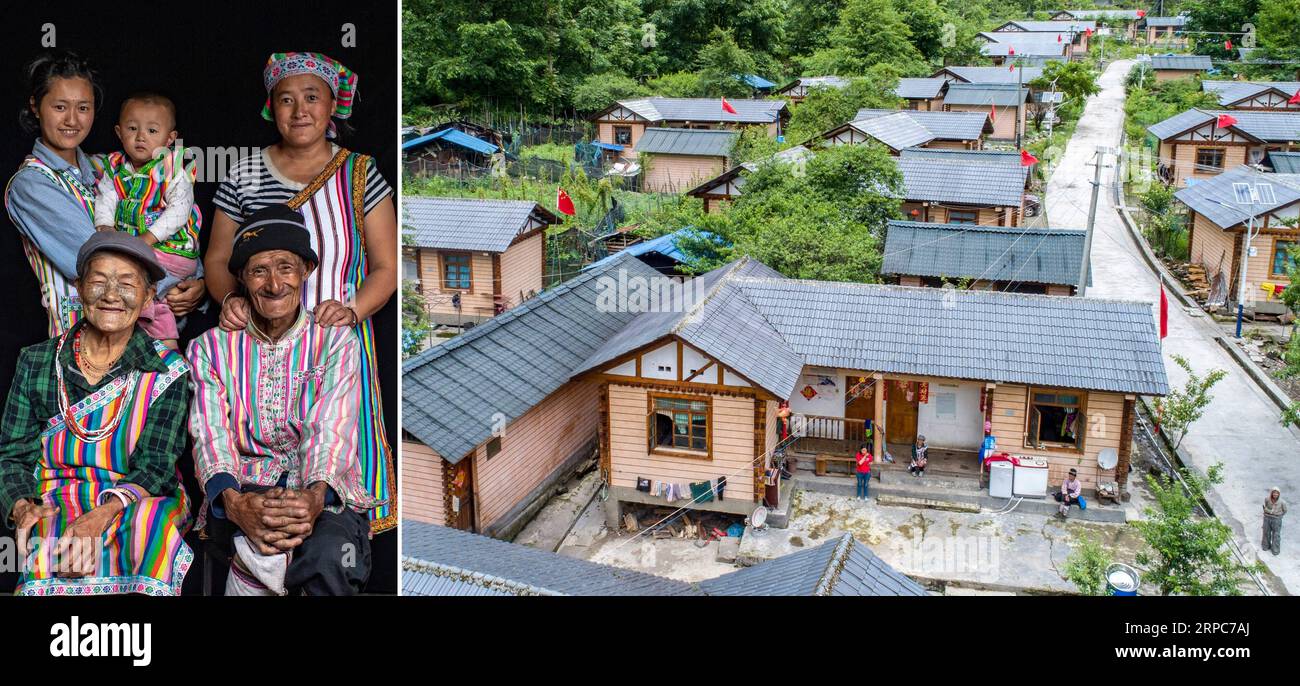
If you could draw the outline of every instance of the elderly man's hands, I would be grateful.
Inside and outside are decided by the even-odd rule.
[[[326,300],[319,303],[313,311],[316,324],[320,326],[337,327],[353,326],[360,322],[355,308],[347,306],[336,300]]]
[[[227,517],[238,526],[261,553],[268,555],[289,551],[298,546],[311,534],[316,519],[324,509],[325,483],[317,483],[302,490],[276,488],[260,493],[240,493],[228,488],[223,495]]]

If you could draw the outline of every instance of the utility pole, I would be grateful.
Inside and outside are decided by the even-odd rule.
[[[1017,106],[1016,135],[1015,137],[1017,150],[1022,148],[1022,131],[1023,113],[1022,109],[1024,96],[1023,89],[1023,58],[1018,60],[1019,68],[1017,94],[1018,101]]]
[[[1105,156],[1112,149],[1098,145],[1096,149],[1096,157],[1093,163],[1095,171],[1086,232],[1080,271],[1078,290],[1078,297],[1085,297],[1090,265],[1090,255],[1093,238],[1097,205],[1102,178],[1102,170],[1104,166]]]

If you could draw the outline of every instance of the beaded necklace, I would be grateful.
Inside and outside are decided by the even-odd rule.
[[[107,425],[97,429],[89,429],[82,425],[71,411],[71,403],[64,378],[60,359],[62,350],[70,332],[65,332],[59,339],[55,355],[55,367],[58,390],[58,408],[70,432],[83,441],[92,442],[99,442],[114,434],[126,413],[127,403],[120,403]],[[129,398],[133,396],[140,377],[140,370],[132,370],[127,378],[126,387],[123,392],[124,397]],[[73,344],[75,361],[80,362],[80,353],[81,332],[79,328]]]

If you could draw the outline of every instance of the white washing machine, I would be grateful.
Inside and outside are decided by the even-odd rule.
[[[1013,498],[1013,475],[1014,467],[1010,461],[995,461],[989,463],[989,496],[1003,498]]]
[[[1014,484],[1013,491],[1016,496],[1039,498],[1047,498],[1048,484],[1048,463],[1046,458],[1026,456],[1016,456],[1017,463],[1014,472]]]

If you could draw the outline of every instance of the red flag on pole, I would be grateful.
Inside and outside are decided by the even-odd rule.
[[[1300,90],[1297,90],[1295,94],[1287,101],[1287,104],[1300,104]]]
[[[721,106],[723,111],[732,114],[737,114],[737,112],[731,104],[726,101],[725,96],[721,100]]]
[[[1224,41],[1225,49],[1226,50],[1231,51],[1233,48],[1232,41],[1229,39]]]
[[[1234,125],[1238,123],[1236,119],[1227,113],[1218,115],[1216,124],[1220,128],[1226,128]]]
[[[564,214],[572,216],[576,213],[575,207],[573,201],[564,189],[559,188],[557,194],[557,207],[558,211]]]
[[[1168,302],[1163,282],[1161,280],[1160,303],[1160,339],[1166,338],[1168,331]]]
[[[1062,35],[1058,33],[1057,37],[1057,41],[1058,43],[1062,43],[1063,42],[1062,37]]]
[[[1009,71],[1010,71],[1014,72],[1015,68],[1015,65],[1013,64],[1009,67]],[[1300,92],[1299,90],[1298,92]]]
[[[1037,163],[1038,159],[1026,150],[1021,150],[1020,153],[1022,166],[1031,166]]]
[[[1011,55],[1015,55],[1015,50],[1013,46],[1009,46],[1008,50],[1008,54]]]
[[[991,122],[996,122],[996,111],[994,105],[990,105],[990,110],[989,117]]]
[[[1135,15],[1139,18],[1144,18],[1146,13],[1145,10],[1137,10]]]
[[[1085,27],[1085,35],[1090,38],[1093,34],[1093,29],[1090,27]]]

